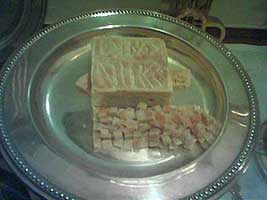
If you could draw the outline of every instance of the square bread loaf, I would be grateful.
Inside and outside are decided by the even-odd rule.
[[[95,106],[135,106],[140,102],[144,102],[150,105],[162,104],[160,105],[168,104],[171,94],[173,90],[172,81],[167,65],[167,51],[164,41],[158,38],[125,37],[119,37],[113,36],[111,37],[97,37],[93,39],[92,44],[91,84],[92,104]]]

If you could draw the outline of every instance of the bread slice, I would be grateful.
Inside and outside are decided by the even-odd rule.
[[[92,56],[91,79],[91,88],[92,102],[93,106],[135,106],[140,102],[144,102],[150,105],[162,104],[160,105],[168,104],[171,94],[173,90],[172,81],[167,65],[167,53],[164,41],[158,38],[123,37],[97,37],[92,40]]]

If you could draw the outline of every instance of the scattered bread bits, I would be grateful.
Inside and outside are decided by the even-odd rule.
[[[190,86],[191,84],[192,75],[190,70],[188,69],[171,69],[170,72],[172,80],[173,86],[173,87],[177,89],[186,88]]]
[[[215,119],[204,110],[198,106],[181,106],[167,105],[163,106],[157,105],[152,107],[148,106],[144,103],[139,103],[136,108],[130,107],[123,108],[111,107],[96,107],[94,110],[94,129],[93,134],[94,150],[97,151],[102,148],[113,150],[132,151],[138,151],[145,148],[164,149],[171,151],[180,148],[189,150],[193,148],[194,145],[198,145],[204,149],[208,148],[214,141],[219,131],[219,126]]]
[[[124,140],[120,138],[118,139],[114,139],[113,142],[113,146],[120,149],[123,149],[124,145],[123,147],[124,141]]]

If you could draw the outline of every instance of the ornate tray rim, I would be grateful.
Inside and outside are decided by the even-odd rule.
[[[94,17],[114,15],[137,15],[153,17],[176,24],[192,31],[206,39],[228,58],[229,61],[233,64],[243,83],[248,97],[250,110],[251,110],[249,130],[246,140],[241,150],[239,155],[227,170],[211,184],[199,191],[185,198],[189,200],[198,199],[207,199],[220,192],[234,180],[245,168],[250,155],[254,147],[259,121],[258,105],[254,88],[247,74],[239,62],[226,47],[210,35],[187,23],[166,15],[152,11],[136,9],[113,9],[111,10],[100,10],[87,13],[61,21],[48,27],[36,34],[29,40],[22,45],[7,61],[3,67],[0,75],[1,79],[0,86],[0,102],[3,99],[5,86],[9,73],[15,65],[16,61],[24,52],[28,48],[37,40],[44,35],[68,23],[86,19],[89,18]],[[4,110],[2,103],[0,106],[0,135],[1,141],[0,150],[11,167],[22,179],[25,183],[34,187],[32,188],[44,195],[58,199],[74,200],[79,198],[68,193],[50,183],[30,166],[27,163],[16,149],[9,137],[4,128],[3,110]]]

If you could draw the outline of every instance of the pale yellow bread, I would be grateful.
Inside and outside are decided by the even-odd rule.
[[[171,77],[167,65],[167,53],[164,41],[158,38],[117,37],[96,37],[92,42],[92,56],[91,79],[91,92],[93,105],[98,106],[136,106],[139,101],[145,102],[149,105],[161,104],[163,105],[168,103],[173,90]]]

